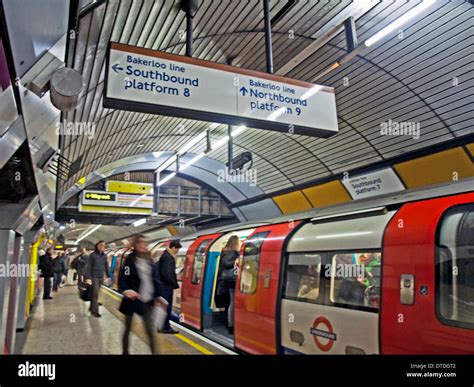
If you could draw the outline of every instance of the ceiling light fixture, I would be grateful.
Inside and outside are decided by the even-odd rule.
[[[138,226],[146,224],[146,218],[141,218],[143,219],[140,219],[134,222],[133,225],[134,227],[138,227]]]
[[[424,0],[419,4],[387,26],[365,41],[365,46],[369,47],[375,43],[382,39],[386,36],[399,28],[406,23],[414,18],[422,12],[434,4],[437,0]]]
[[[93,233],[103,225],[101,224],[95,226],[91,226],[92,228],[93,229],[89,228],[89,231],[87,231],[79,237],[76,241],[76,243],[78,243]]]

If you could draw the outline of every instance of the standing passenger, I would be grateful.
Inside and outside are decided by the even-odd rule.
[[[52,264],[52,257],[53,249],[48,247],[45,254],[41,255],[40,258],[38,267],[41,272],[40,276],[44,278],[43,291],[43,300],[49,300],[53,299],[50,294],[51,292],[51,278],[54,277],[53,269]]]
[[[54,274],[53,292],[58,292],[60,284],[61,284],[65,269],[65,265],[63,257],[59,252],[53,260],[52,263]]]
[[[153,316],[154,306],[159,296],[160,287],[155,275],[153,273],[154,268],[150,254],[147,248],[147,241],[143,235],[136,235],[131,242],[133,251],[127,255],[119,276],[119,290],[124,296],[119,309],[121,313],[125,314],[125,328],[122,340],[123,350],[123,354],[129,354],[129,337],[132,325],[133,315],[136,313],[142,316],[145,325],[145,329],[149,340],[150,348],[153,354],[157,353],[155,342],[153,323]]]
[[[91,293],[91,304],[90,308],[91,314],[95,317],[102,317],[99,313],[99,303],[98,301],[100,289],[104,279],[104,276],[109,279],[109,271],[107,257],[105,253],[105,248],[106,246],[104,241],[100,241],[95,244],[94,252],[91,253],[88,260],[86,274],[87,278],[91,280],[92,284]]]
[[[77,271],[78,281],[78,287],[81,287],[85,280],[84,275],[85,277],[88,256],[87,255],[87,250],[84,248],[82,248],[79,253],[79,255],[75,258],[71,264],[71,268],[72,267]]]
[[[159,277],[159,281],[161,290],[161,295],[168,303],[167,315],[163,329],[159,331],[160,333],[175,334],[179,332],[171,327],[169,322],[171,317],[173,300],[173,295],[174,289],[180,288],[179,287],[176,274],[176,256],[179,250],[183,246],[177,241],[171,241],[170,246],[164,251],[159,260],[155,265],[157,268],[156,272]]]
[[[240,242],[238,236],[233,235],[228,240],[221,256],[221,267],[222,271],[220,274],[220,279],[223,283],[223,287],[228,290],[230,297],[230,301],[227,312],[228,312],[228,332],[233,335],[234,329],[234,319],[235,297],[235,288],[237,275],[236,264],[240,250]]]

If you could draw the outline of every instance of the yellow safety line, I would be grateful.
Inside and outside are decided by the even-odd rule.
[[[208,350],[190,339],[180,334],[177,334],[173,336],[175,336],[187,344],[193,347],[199,351],[206,355],[214,355],[214,353]]]
[[[177,334],[173,335],[185,343],[196,349],[202,353],[206,355],[212,355],[216,354],[212,352],[188,338],[184,336],[181,334]],[[109,290],[104,288],[102,288],[103,291],[112,298],[118,301],[121,301],[121,297],[113,293]]]

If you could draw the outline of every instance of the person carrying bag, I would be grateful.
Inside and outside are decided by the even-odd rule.
[[[155,305],[161,305],[160,296],[160,285],[156,278],[150,254],[147,248],[147,241],[143,235],[135,235],[132,240],[132,252],[126,256],[124,264],[120,272],[119,279],[119,291],[124,295],[118,310],[125,315],[125,328],[122,339],[123,354],[129,354],[129,338],[134,314],[138,314],[142,317],[152,353],[157,355],[157,349],[155,343]]]

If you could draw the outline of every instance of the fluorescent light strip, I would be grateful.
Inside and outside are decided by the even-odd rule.
[[[206,155],[207,153],[203,152],[193,157],[193,158],[189,161],[181,167],[180,166],[179,171],[183,171]],[[212,146],[213,149],[219,148],[227,143],[229,139],[227,135]],[[232,133],[232,137],[236,137],[248,128],[242,125],[235,129]],[[174,172],[159,181],[158,186],[160,186],[164,184],[174,177],[177,174]],[[203,132],[195,138],[202,136],[201,140],[207,132]],[[157,170],[160,172],[168,167],[169,165],[165,168],[161,169],[161,167]],[[214,124],[218,126],[220,124]],[[178,152],[181,154],[181,151]]]
[[[409,11],[403,15],[374,35],[370,38],[365,41],[365,46],[369,47],[400,27],[412,19],[432,5],[437,1],[435,0],[425,0],[419,4]]]
[[[80,236],[76,241],[77,244],[85,238],[93,233],[103,225],[101,224],[95,226],[94,227],[85,233]]]
[[[169,167],[174,163],[175,163],[177,159],[177,155],[176,154],[172,156],[160,165],[160,167],[158,167],[156,171],[159,172],[161,172],[165,170]]]
[[[191,148],[197,144],[206,137],[207,132],[205,131],[203,131],[196,136],[183,146],[178,152],[179,155],[182,155],[189,151]]]
[[[176,173],[174,172],[172,172],[163,179],[159,181],[158,186],[160,186],[172,179],[172,178],[176,176]]]
[[[301,98],[302,100],[306,100],[307,99],[318,92],[323,89],[323,86],[319,85],[316,85],[312,87],[306,92],[305,92]]]
[[[146,222],[146,218],[141,218],[143,219],[140,219],[134,222],[133,225],[135,227],[139,227],[137,226],[144,225]]]
[[[182,171],[186,169],[197,161],[205,156],[205,153],[203,152],[194,157],[189,161],[182,167],[179,168],[180,171]]]
[[[212,149],[216,149],[221,147],[225,145],[228,141],[229,140],[228,136],[226,136],[224,137],[216,142],[216,143],[212,145]],[[240,134],[248,128],[245,126],[240,126],[232,132],[232,137],[235,137]]]

